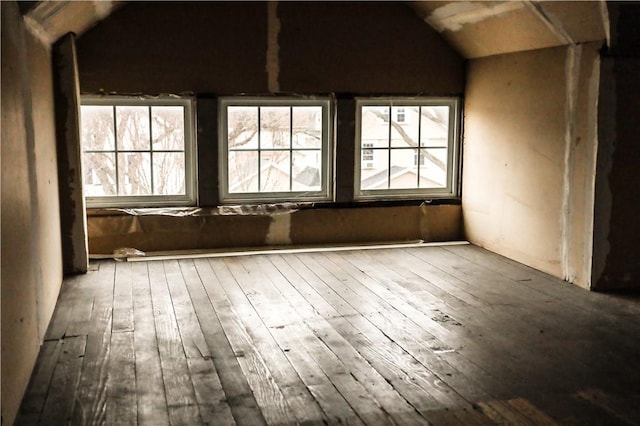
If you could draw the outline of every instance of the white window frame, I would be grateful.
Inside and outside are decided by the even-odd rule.
[[[425,199],[448,198],[459,196],[458,189],[460,162],[460,144],[459,137],[460,115],[460,99],[456,97],[374,97],[372,98],[356,98],[356,133],[354,175],[354,200],[359,201],[393,199]],[[446,185],[441,188],[419,188],[363,190],[361,186],[362,130],[362,107],[368,106],[389,107],[390,115],[393,106],[446,106],[450,107],[448,130]]]
[[[333,169],[334,133],[333,135],[334,111],[331,99],[327,97],[252,97],[234,96],[219,98],[219,168],[220,200],[222,204],[245,203],[328,201],[332,201],[334,192],[333,183]],[[320,191],[309,191],[237,192],[231,193],[229,189],[228,168],[228,125],[227,108],[235,106],[265,107],[282,106],[321,106],[322,110],[321,173]],[[260,147],[254,151],[259,151]]]
[[[185,164],[185,194],[177,195],[127,195],[105,196],[85,196],[87,208],[130,207],[130,208],[194,206],[197,202],[196,149],[195,133],[195,102],[192,98],[180,97],[112,96],[100,96],[82,95],[81,100],[81,105],[114,106],[182,106],[184,110],[184,138],[185,144],[184,148]],[[113,153],[119,153],[116,142]],[[83,157],[85,151],[81,149]],[[153,175],[153,164],[151,172]]]

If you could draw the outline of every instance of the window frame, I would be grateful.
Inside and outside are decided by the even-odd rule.
[[[460,145],[460,139],[461,101],[459,97],[418,97],[386,96],[384,97],[359,97],[355,98],[356,110],[355,130],[354,187],[354,201],[413,199],[429,199],[450,198],[459,197]],[[450,109],[448,127],[446,186],[441,188],[425,188],[375,189],[363,190],[361,186],[362,148],[362,108],[371,106],[376,107],[388,107],[390,117],[393,107],[420,106],[448,106]],[[391,153],[392,149],[387,147],[386,152]],[[385,152],[385,148],[378,148],[378,150]]]
[[[335,110],[332,98],[316,96],[308,97],[280,97],[258,96],[249,97],[239,96],[219,97],[218,106],[219,139],[218,147],[219,161],[219,195],[221,204],[239,204],[291,202],[329,202],[334,200],[334,136]],[[321,178],[319,191],[295,191],[245,192],[241,193],[229,191],[228,166],[228,107],[246,107],[317,106],[322,107],[322,118],[321,122],[322,136],[320,152],[321,158]],[[246,150],[260,152],[260,144],[257,149]],[[296,151],[291,146],[289,150]]]
[[[196,111],[195,100],[189,97],[162,96],[158,97],[144,96],[111,96],[81,95],[81,106],[144,106],[149,108],[156,106],[182,106],[184,113],[184,148],[185,168],[185,193],[178,195],[127,195],[105,196],[85,196],[86,208],[110,208],[181,207],[193,206],[197,204],[197,166],[195,118]],[[109,152],[113,152],[118,156],[117,135],[117,129],[114,128],[114,150]],[[84,157],[85,151],[81,140],[81,159],[84,168]],[[154,136],[150,133],[150,143],[149,150],[140,152],[153,152],[151,141]],[[151,174],[153,174],[153,165],[151,161]],[[83,173],[83,186],[84,184],[84,171]],[[116,176],[118,171],[116,166]]]

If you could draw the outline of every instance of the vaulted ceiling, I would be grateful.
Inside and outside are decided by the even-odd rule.
[[[608,40],[608,21],[606,2],[602,1],[415,1],[409,3],[419,16],[437,31],[457,50],[466,58],[474,58],[519,51],[538,49],[555,46],[576,44],[591,41]]]
[[[603,0],[588,1],[416,1],[406,2],[420,18],[437,31],[465,58],[475,58],[505,53],[580,43],[590,41],[609,40],[609,28],[606,4]],[[27,25],[47,43],[52,43],[69,31],[81,35],[126,2],[101,0],[96,1],[45,1],[33,2],[24,8]]]

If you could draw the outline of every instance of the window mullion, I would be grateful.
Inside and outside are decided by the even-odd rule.
[[[387,189],[391,189],[391,173],[392,141],[392,107],[389,103],[389,113],[388,136],[388,158],[387,181]]]
[[[420,176],[422,157],[421,147],[422,125],[422,119],[421,121],[422,113],[421,115],[422,106],[418,106],[418,146],[416,155],[417,163],[416,186],[418,188],[420,188]]]
[[[154,170],[153,161],[153,136],[152,121],[152,117],[151,106],[149,106],[148,109],[149,134],[149,143],[150,165],[150,175],[151,191],[151,195],[155,194]]]
[[[262,140],[261,136],[261,108],[262,107],[258,106],[258,121],[257,125],[258,141],[258,148],[257,152],[258,166],[257,174],[258,178],[258,192],[262,192],[261,189],[261,182],[262,178],[261,167],[261,144]]]
[[[113,109],[113,118],[114,140],[114,153],[115,161],[114,159],[115,167],[115,177],[116,191],[116,195],[120,196],[119,173],[119,157],[118,148],[119,144],[118,137],[118,131],[117,122],[116,107],[114,104]]]
[[[293,189],[293,107],[290,107],[289,134],[290,134],[289,143],[289,187],[290,191],[294,190]]]

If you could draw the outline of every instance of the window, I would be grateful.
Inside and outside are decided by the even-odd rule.
[[[355,166],[355,195],[357,199],[375,199],[421,197],[443,197],[456,195],[458,163],[458,148],[457,135],[459,111],[459,101],[455,98],[357,98],[357,140],[356,145],[358,161]],[[389,120],[393,116],[397,120]],[[370,161],[375,157],[376,162]]]
[[[223,202],[240,202],[330,200],[332,196],[332,168],[330,106],[329,99],[307,98],[253,98],[236,97],[220,99],[220,170],[221,198]]]
[[[192,103],[189,99],[161,98],[83,97],[81,104],[81,135],[84,189],[88,207],[129,207],[190,205],[195,203],[194,151]]]
[[[363,168],[370,168],[374,167],[374,157],[373,144],[371,143],[363,143],[362,156],[362,160]]]

